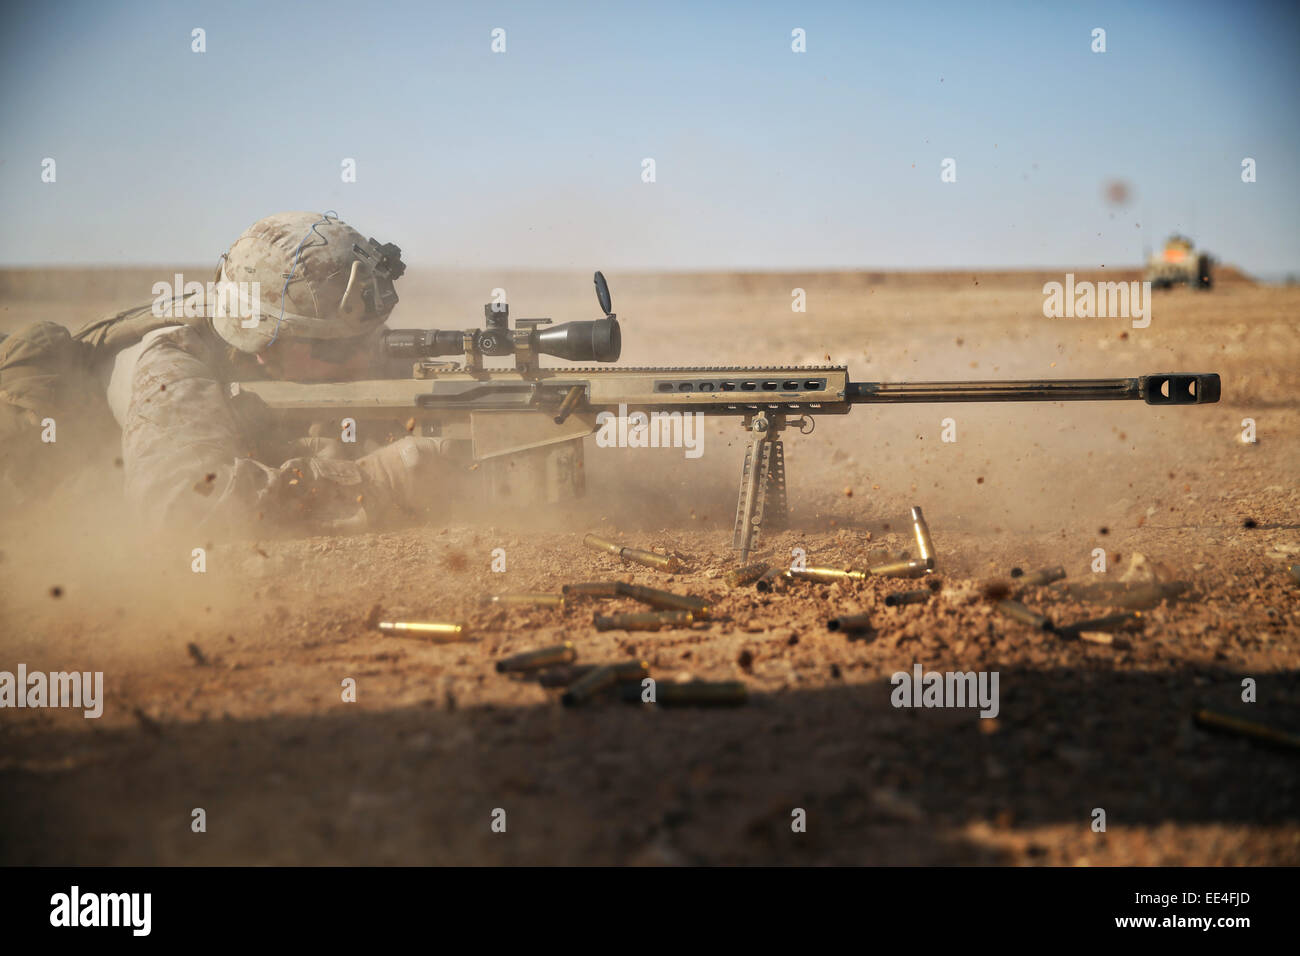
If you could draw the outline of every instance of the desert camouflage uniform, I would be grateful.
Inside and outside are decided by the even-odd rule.
[[[225,344],[203,324],[166,329],[151,334],[143,343],[130,376],[130,398],[120,417],[126,496],[156,530],[171,527],[229,529],[237,533],[283,525],[333,530],[365,526],[363,477],[356,462],[320,456],[289,457],[302,446],[274,434],[263,411],[249,395],[232,402],[229,383],[237,377]]]
[[[116,454],[117,430],[104,399],[102,387],[91,371],[91,350],[75,338],[63,326],[47,321],[35,321],[6,337],[0,345],[0,511],[18,513],[65,483],[92,461],[111,470]]]
[[[398,247],[369,240],[331,215],[301,212],[269,216],[247,229],[223,258],[216,277],[235,284],[249,280],[266,288],[266,309],[255,309],[258,321],[250,326],[218,304],[215,317],[184,308],[185,297],[136,307],[90,323],[74,334],[51,322],[33,322],[0,345],[0,481],[5,500],[35,499],[93,461],[116,437],[118,424],[126,498],[152,531],[201,529],[260,533],[275,527],[328,531],[354,530],[398,511],[429,510],[442,445],[432,439],[408,437],[383,448],[371,442],[362,450],[334,439],[279,435],[264,407],[250,394],[231,399],[230,383],[262,376],[254,355],[277,339],[354,340],[358,348],[380,328],[396,300],[391,281],[404,271]],[[58,442],[42,445],[40,424],[51,417],[58,421]],[[359,461],[347,460],[349,452],[371,452]]]

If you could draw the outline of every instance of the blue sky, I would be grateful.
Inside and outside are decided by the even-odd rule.
[[[0,45],[0,265],[210,263],[252,221],[280,209],[334,209],[364,232],[401,244],[408,262],[423,265],[608,269],[1093,266],[1131,264],[1172,230],[1188,231],[1222,258],[1262,275],[1300,270],[1300,15],[1296,4],[832,3],[480,4],[296,2],[11,3]],[[1102,190],[1114,178],[1130,184],[1129,204],[1109,205]],[[1257,183],[1241,183],[1242,158],[1257,160]],[[505,28],[507,53],[491,53],[491,30]],[[791,29],[807,31],[807,53],[791,52]],[[1106,54],[1089,50],[1094,27],[1106,29]],[[190,51],[194,27],[206,29],[207,53]],[[43,158],[56,159],[57,182],[41,183]],[[341,182],[342,159],[356,159],[357,182]],[[940,182],[940,164],[955,158],[957,182]],[[656,160],[656,183],[640,181],[645,156]]]

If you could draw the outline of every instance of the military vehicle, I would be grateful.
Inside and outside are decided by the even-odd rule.
[[[1212,287],[1211,258],[1207,253],[1197,251],[1192,240],[1176,233],[1167,240],[1162,251],[1149,258],[1144,278],[1156,289],[1169,288],[1175,285],[1186,285],[1193,288],[1207,290]]]

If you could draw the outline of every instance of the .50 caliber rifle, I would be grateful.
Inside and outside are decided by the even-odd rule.
[[[617,362],[621,351],[621,333],[604,277],[597,271],[594,282],[604,318],[545,327],[551,319],[519,319],[511,330],[506,305],[486,305],[486,328],[463,330],[387,330],[381,345],[390,364],[414,360],[413,376],[320,385],[273,381],[237,383],[231,393],[252,393],[278,415],[303,424],[324,419],[415,423],[426,436],[466,440],[477,463],[501,463],[533,455],[537,467],[527,473],[554,478],[558,462],[569,472],[571,489],[581,494],[581,440],[596,431],[599,413],[701,413],[738,419],[748,434],[732,546],[744,563],[763,529],[782,526],[788,512],[782,434],[788,426],[810,433],[816,415],[844,415],[856,404],[1140,400],[1152,405],[1212,404],[1220,399],[1219,374],[1167,373],[1107,379],[887,383],[852,382],[845,366],[673,367],[539,367],[538,356],[545,354],[576,362]],[[513,355],[515,368],[484,368],[483,357]],[[462,362],[433,361],[449,355],[463,356]]]

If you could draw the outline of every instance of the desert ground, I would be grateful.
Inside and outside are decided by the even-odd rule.
[[[677,449],[586,448],[586,498],[520,515],[454,500],[443,520],[348,536],[228,540],[215,528],[168,540],[144,534],[120,501],[120,467],[95,459],[77,494],[6,512],[0,527],[0,669],[103,671],[106,697],[101,719],[57,709],[0,710],[0,864],[797,864],[1236,865],[1300,863],[1300,754],[1198,728],[1191,715],[1203,707],[1300,733],[1300,588],[1287,570],[1300,562],[1300,288],[1261,286],[1230,272],[1211,292],[1157,292],[1149,329],[1119,318],[1045,319],[1044,281],[1136,278],[1134,271],[608,275],[630,365],[846,364],[854,381],[1120,377],[1173,370],[1222,374],[1220,404],[1162,408],[1138,402],[863,406],[786,437],[791,526],[763,538],[755,557],[781,565],[803,548],[809,564],[851,567],[915,548],[907,509],[923,507],[938,555],[926,604],[886,608],[884,595],[919,586],[906,580],[796,585],[772,595],[725,584],[745,436],[732,420],[710,420],[698,460]],[[744,707],[672,709],[609,698],[566,709],[557,690],[495,672],[500,657],[569,640],[582,664],[644,658],[656,680],[740,680],[749,691]],[[494,287],[507,287],[514,315],[598,318],[589,274],[411,272],[400,284],[394,327],[476,327]],[[150,298],[153,281],[212,269],[8,270],[0,273],[0,332],[41,317],[72,325]],[[1065,567],[1065,582],[1023,590],[1023,602],[1062,623],[1115,612],[1066,587],[1131,578],[1188,581],[1188,591],[1145,612],[1138,631],[1077,641],[1041,631],[1001,614],[993,603],[1012,568]],[[618,579],[710,598],[713,620],[663,632],[595,631],[592,610],[640,610],[626,599],[534,609],[484,607],[481,595]],[[924,670],[998,672],[1000,713],[985,720],[974,709],[894,708],[891,674]],[[586,531],[683,558],[685,570],[668,575],[583,548]],[[375,619],[466,621],[471,642],[436,644],[376,632]],[[852,637],[826,628],[832,616],[868,612],[873,629]],[[207,548],[206,573],[191,572],[193,547]],[[806,290],[807,312],[791,312],[792,288]],[[506,572],[491,571],[493,549],[505,549]],[[1243,679],[1255,681],[1257,700],[1243,703]],[[1241,440],[1249,417],[1258,440]]]

